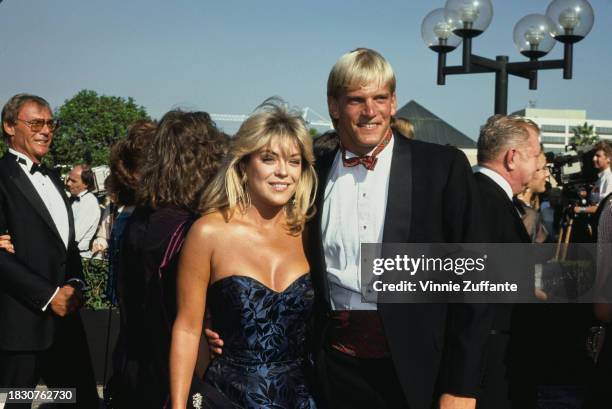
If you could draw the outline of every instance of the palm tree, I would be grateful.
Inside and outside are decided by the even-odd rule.
[[[594,131],[594,125],[589,125],[586,121],[584,124],[573,128],[573,133],[574,135],[571,140],[571,145],[576,147],[583,146],[588,146],[592,145],[598,141],[599,137]]]

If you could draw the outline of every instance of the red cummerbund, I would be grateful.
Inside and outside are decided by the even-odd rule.
[[[360,358],[378,358],[389,357],[390,355],[384,331],[380,317],[377,311],[332,311],[330,319],[331,320],[328,331],[328,343],[335,349],[348,355]]]

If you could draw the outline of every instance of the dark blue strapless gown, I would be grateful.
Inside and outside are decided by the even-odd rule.
[[[207,302],[213,319],[213,329],[218,332],[224,341],[223,354],[212,361],[205,375],[205,381],[215,387],[240,408],[275,409],[316,409],[307,378],[310,367],[305,348],[306,326],[311,314],[314,296],[310,276],[306,274],[297,279],[284,292],[276,292],[254,279],[246,276],[230,276],[217,281],[208,288]]]

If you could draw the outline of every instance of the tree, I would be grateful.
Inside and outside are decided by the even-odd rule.
[[[46,162],[52,165],[73,165],[84,161],[94,166],[108,164],[110,150],[113,144],[118,140],[125,137],[128,127],[137,120],[149,118],[144,107],[137,105],[131,97],[125,98],[112,96],[98,95],[95,91],[87,90],[82,90],[57,109],[55,116],[60,122],[60,126],[54,134],[54,141]]]
[[[584,124],[573,128],[574,135],[571,140],[571,144],[576,147],[583,146],[588,146],[592,145],[598,141],[599,137],[594,131],[594,125],[589,125],[586,121]]]

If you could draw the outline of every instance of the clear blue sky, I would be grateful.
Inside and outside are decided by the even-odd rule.
[[[420,23],[429,10],[444,6],[444,0],[393,0],[376,2],[355,0],[301,1],[273,0],[251,1],[157,0],[5,0],[0,5],[0,100],[2,104],[16,92],[30,92],[46,97],[55,108],[82,89],[92,89],[102,94],[133,97],[156,119],[172,107],[203,110],[213,113],[247,114],[268,96],[279,95],[293,105],[311,108],[327,116],[325,85],[330,68],[342,53],[361,46],[377,49],[391,62],[398,79],[397,95],[399,106],[414,99],[471,137],[476,138],[479,127],[493,111],[494,74],[449,76],[444,87],[436,86],[436,55],[421,42]],[[538,91],[529,91],[527,80],[511,77],[509,89],[509,112],[520,109],[533,99],[540,108],[586,109],[590,119],[612,119],[612,0],[591,0],[595,13],[595,25],[588,37],[574,47],[574,80],[564,81],[560,70],[540,72]],[[515,48],[512,39],[513,26],[524,14],[544,13],[549,0],[493,0],[494,16],[489,29],[474,41],[473,52],[483,56],[508,55],[512,61],[525,60]],[[548,58],[562,58],[562,46],[557,44]],[[450,64],[459,64],[460,49],[448,56]],[[219,122],[227,132],[235,132],[236,124]]]

